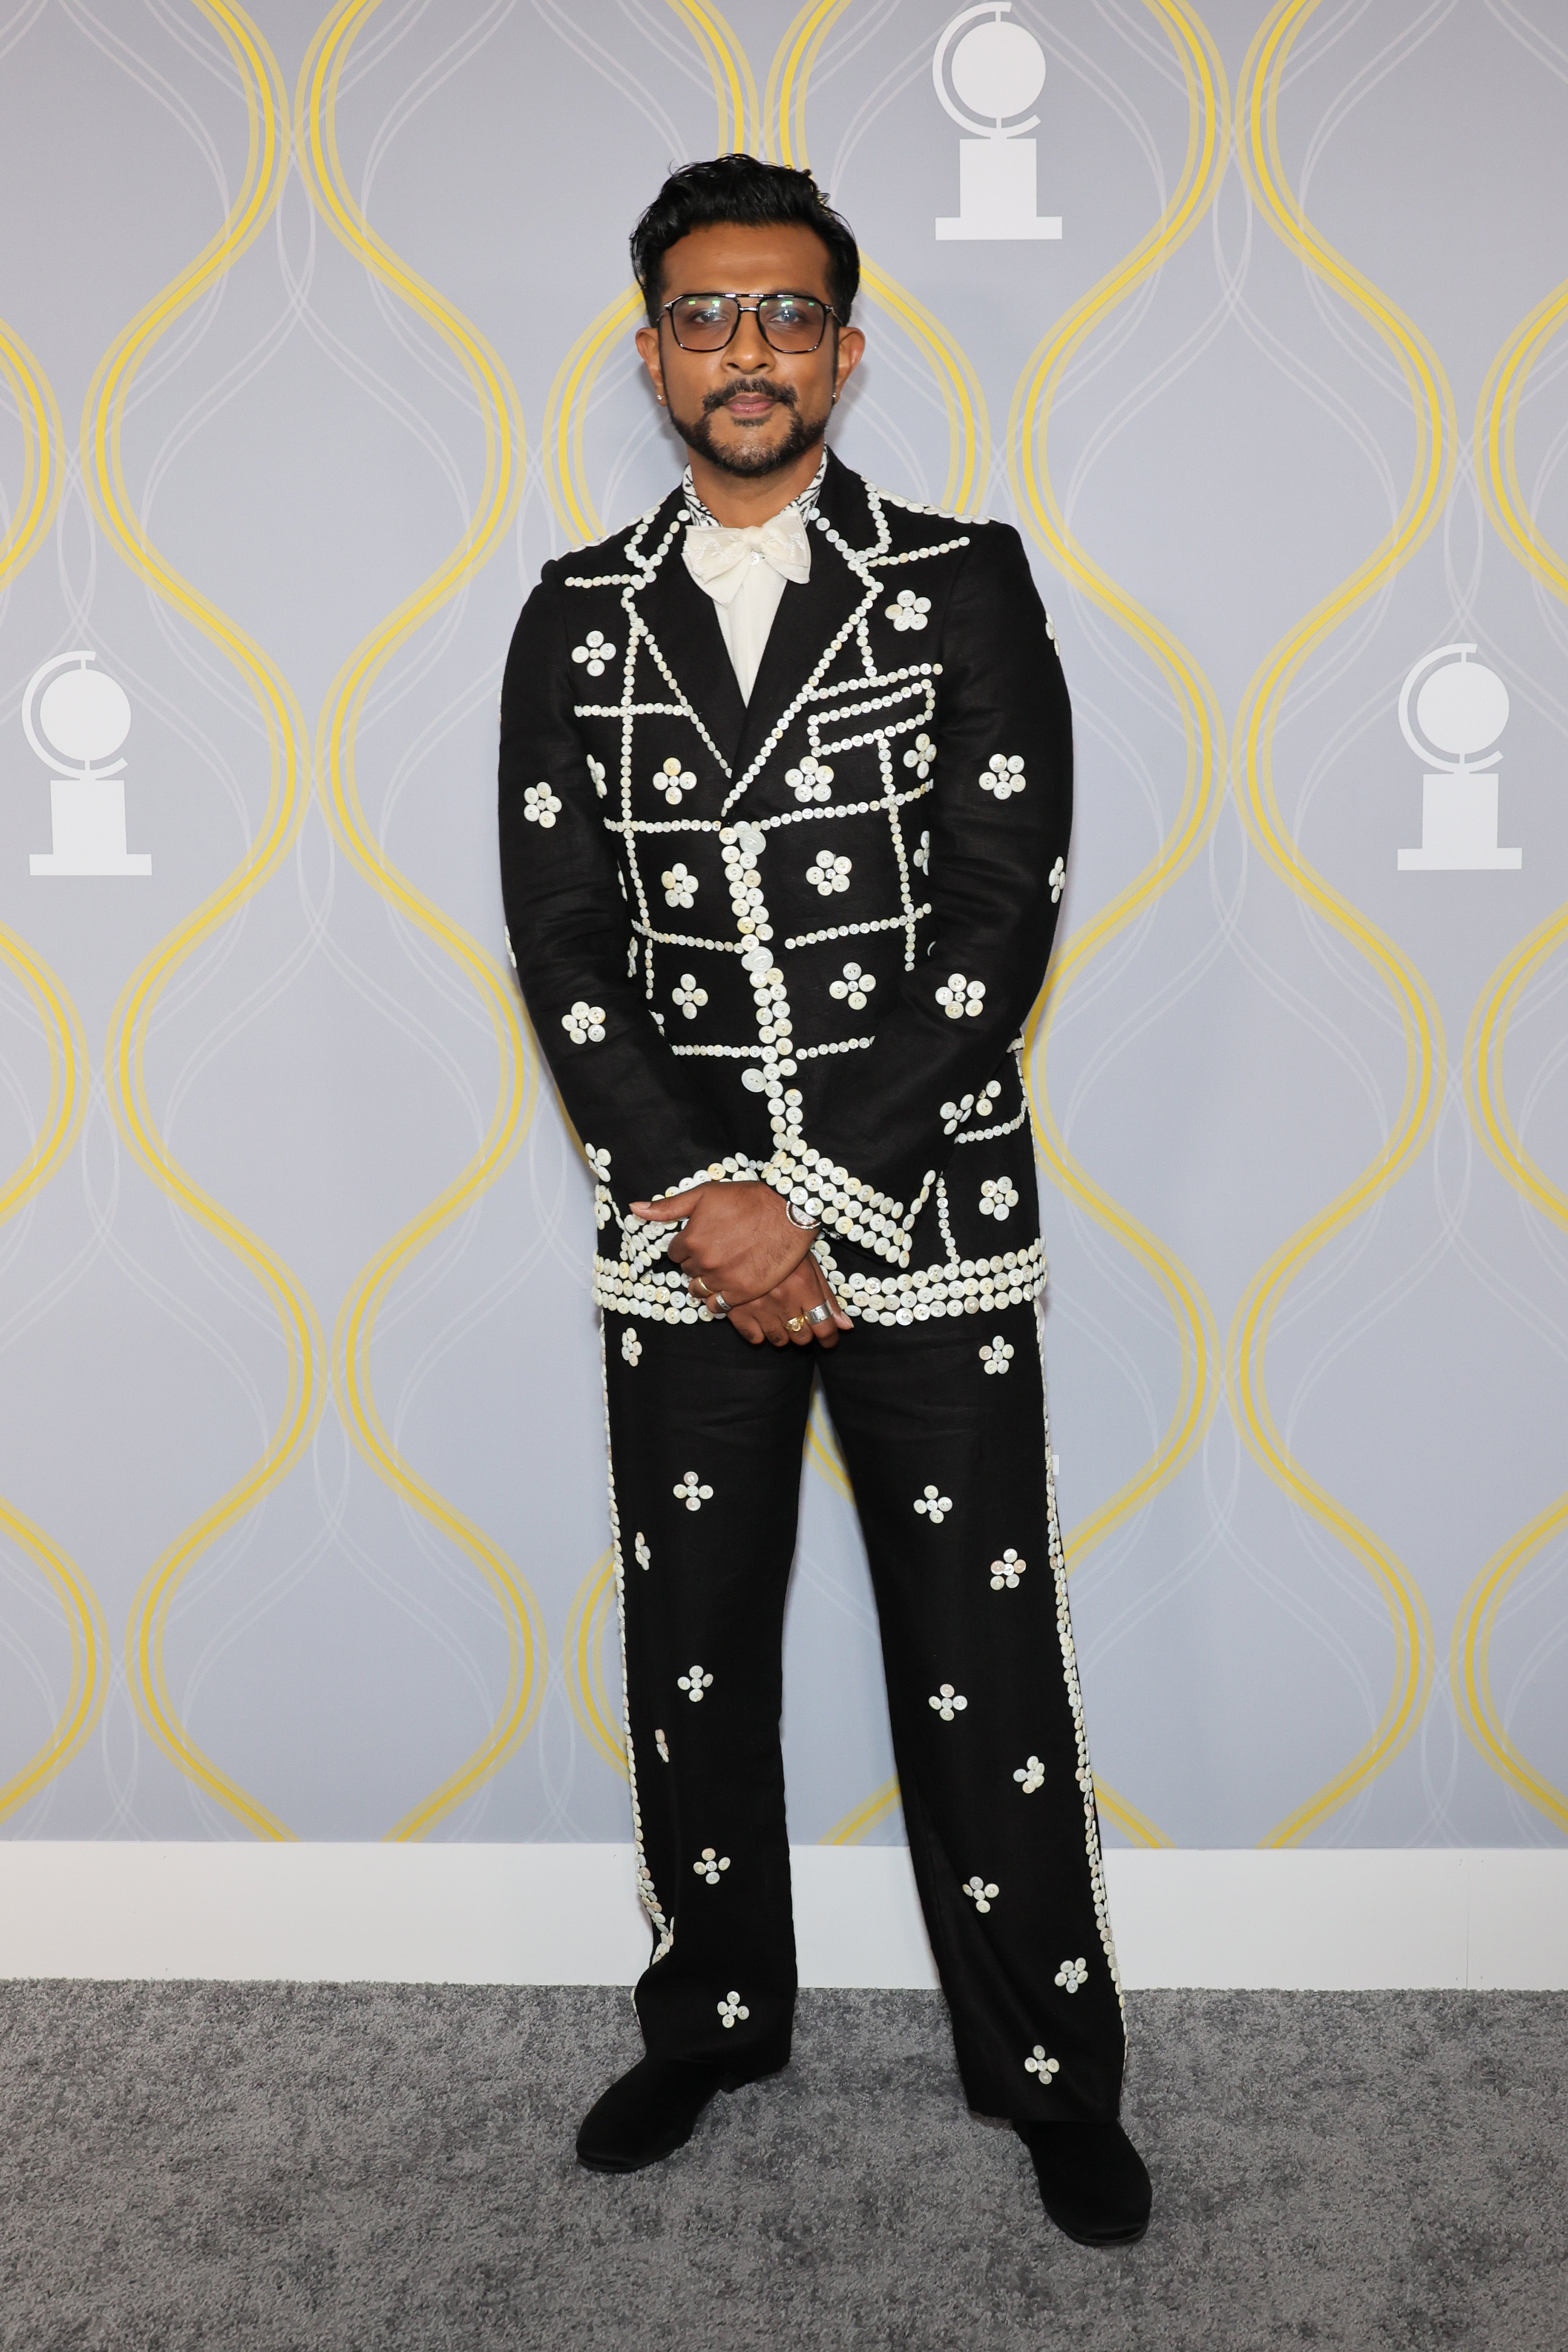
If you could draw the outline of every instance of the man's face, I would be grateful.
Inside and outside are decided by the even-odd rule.
[[[837,393],[861,358],[864,340],[856,329],[839,330],[831,319],[818,350],[804,353],[778,352],[760,332],[755,312],[747,310],[729,343],[718,352],[692,352],[679,346],[666,314],[657,328],[644,327],[635,338],[644,362],[685,443],[724,471],[742,477],[763,476],[787,466],[821,441]],[[748,303],[773,292],[805,294],[829,305],[828,250],[813,231],[796,224],[749,227],[717,224],[696,229],[670,247],[664,257],[661,305],[685,294],[734,293]]]

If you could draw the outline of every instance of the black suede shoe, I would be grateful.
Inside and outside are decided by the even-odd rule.
[[[1152,2187],[1146,2168],[1118,2122],[1015,2122],[1014,2127],[1031,2155],[1045,2210],[1053,2223],[1077,2243],[1093,2247],[1131,2246],[1145,2234],[1152,2205]]]
[[[688,2140],[703,2110],[720,2089],[737,2087],[721,2062],[675,2061],[646,2056],[600,2096],[581,2125],[576,2143],[577,2161],[591,2170],[617,2173],[632,2172],[664,2158]]]

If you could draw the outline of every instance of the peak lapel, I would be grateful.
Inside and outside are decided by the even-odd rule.
[[[745,716],[735,761],[737,779],[748,765],[841,627],[865,594],[864,585],[824,532],[810,526],[811,570],[806,583],[787,583],[773,622]],[[856,477],[830,454],[818,509],[852,545],[858,548],[870,542],[869,513]]]
[[[632,601],[680,687],[725,758],[734,768],[747,711],[720,629],[713,599],[691,578],[683,558],[684,527],[675,530],[648,586],[632,591]],[[672,521],[684,509],[679,490],[663,505],[644,543],[651,549],[661,545]],[[662,698],[644,678],[638,690],[638,700]]]

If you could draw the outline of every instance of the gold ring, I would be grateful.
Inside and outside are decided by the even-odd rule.
[[[804,1313],[787,1319],[786,1328],[792,1332],[799,1332],[804,1328],[808,1318]]]
[[[695,1278],[695,1287],[705,1296],[708,1295],[708,1286],[700,1275]]]

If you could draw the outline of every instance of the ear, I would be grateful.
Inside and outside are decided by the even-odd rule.
[[[835,401],[842,392],[849,379],[863,356],[866,340],[860,330],[852,327],[841,331],[838,337],[837,356],[834,383]]]
[[[665,394],[662,370],[659,332],[655,327],[645,325],[637,330],[634,340],[639,352],[661,404],[665,402]]]

